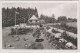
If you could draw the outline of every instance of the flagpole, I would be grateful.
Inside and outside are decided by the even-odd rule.
[[[15,26],[16,24],[16,11],[15,13]]]

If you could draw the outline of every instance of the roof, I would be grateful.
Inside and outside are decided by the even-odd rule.
[[[34,15],[28,20],[38,20],[38,18]]]

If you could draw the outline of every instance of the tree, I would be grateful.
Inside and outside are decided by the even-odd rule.
[[[39,17],[38,14],[37,8],[35,6],[35,16],[38,17]]]
[[[68,22],[77,22],[77,19],[75,18],[68,18]]]
[[[40,19],[44,20],[46,24],[47,23],[52,23],[56,22],[56,18],[55,20],[54,15],[53,13],[52,17],[43,15],[40,16]]]
[[[58,19],[59,22],[66,21],[67,21],[67,17],[65,16],[62,16],[58,17]]]
[[[72,22],[72,18],[68,18],[68,22]]]
[[[2,26],[7,27],[7,26],[11,26],[15,25],[15,12],[19,12],[20,13],[16,15],[16,20],[17,24],[24,23],[24,17],[25,19],[26,24],[27,23],[29,18],[33,15],[36,15],[37,13],[37,17],[38,16],[37,12],[38,13],[37,9],[27,8],[20,8],[22,7],[14,8],[15,7],[9,8],[7,6],[7,10],[6,8],[2,8]]]
[[[56,15],[52,14],[52,18],[55,18],[55,16]]]
[[[75,18],[74,17],[73,22],[77,22],[77,19]]]
[[[58,22],[62,23],[61,24],[61,26],[66,26],[67,18],[66,16],[61,16],[59,17],[58,18]]]

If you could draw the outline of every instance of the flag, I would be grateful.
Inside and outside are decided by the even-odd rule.
[[[19,12],[14,12],[17,14],[19,14]]]

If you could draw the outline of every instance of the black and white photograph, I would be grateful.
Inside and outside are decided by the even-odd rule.
[[[36,50],[37,49],[44,50],[42,49],[57,50],[77,50],[78,46],[76,45],[78,45],[77,36],[78,32],[77,34],[78,27],[77,29],[77,19],[78,21],[77,14],[77,3],[44,3],[46,2],[38,3],[25,3],[27,2],[21,3],[14,2],[12,3],[2,3],[2,49],[27,49],[25,50],[30,49]]]

